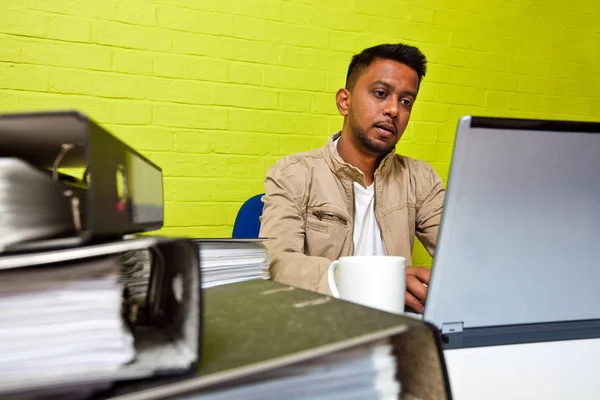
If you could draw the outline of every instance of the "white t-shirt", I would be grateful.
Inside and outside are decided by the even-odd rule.
[[[381,231],[374,214],[374,183],[365,188],[355,181],[353,184],[355,204],[354,229],[353,233],[354,251],[354,256],[386,255],[381,236]],[[335,142],[336,150],[339,139],[339,137]]]
[[[353,236],[354,246],[354,256],[386,255],[381,236],[381,231],[374,214],[374,183],[366,188],[362,187],[358,182],[353,182],[354,190],[355,205],[354,228]]]

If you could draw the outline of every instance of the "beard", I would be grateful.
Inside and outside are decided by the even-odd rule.
[[[396,144],[386,144],[375,140],[367,134],[367,132],[359,128],[355,122],[353,117],[351,114],[349,120],[350,124],[351,132],[358,142],[367,151],[376,155],[384,155],[389,153],[395,148]]]

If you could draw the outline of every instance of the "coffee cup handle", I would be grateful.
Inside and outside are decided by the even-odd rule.
[[[339,290],[338,289],[335,280],[335,271],[338,266],[339,268],[339,260],[334,260],[330,265],[328,269],[328,281],[329,287],[332,293],[335,298],[340,298]]]

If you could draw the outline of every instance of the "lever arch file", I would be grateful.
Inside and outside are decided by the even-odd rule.
[[[46,173],[63,186],[62,193],[69,201],[75,233],[50,243],[46,246],[70,245],[118,239],[124,235],[161,229],[164,219],[162,169],[114,136],[87,116],[75,111],[44,112],[0,114],[0,158],[10,157],[19,159]],[[61,172],[67,169],[82,171],[80,176],[70,176]],[[43,243],[29,244],[24,247],[41,247]],[[8,249],[19,250],[19,245]]]

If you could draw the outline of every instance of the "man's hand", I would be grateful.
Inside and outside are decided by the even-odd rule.
[[[405,305],[420,313],[424,313],[424,305],[426,298],[431,273],[430,269],[423,267],[414,267],[410,266],[406,268],[406,286]]]

